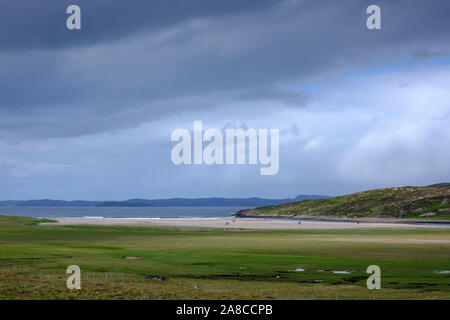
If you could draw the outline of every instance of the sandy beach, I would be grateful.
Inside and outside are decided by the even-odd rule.
[[[131,218],[127,219],[111,218],[61,218],[53,223],[44,223],[48,225],[90,225],[113,226],[163,226],[186,227],[222,228],[245,229],[346,229],[369,228],[389,228],[393,229],[406,228],[439,228],[448,227],[448,225],[419,224],[393,223],[349,222],[325,221],[296,221],[268,219],[173,219],[137,219]]]

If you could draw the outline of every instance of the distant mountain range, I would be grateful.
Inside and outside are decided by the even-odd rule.
[[[146,199],[131,199],[123,201],[85,201],[81,200],[71,201],[44,199],[38,200],[20,200],[16,201],[12,200],[0,201],[0,206],[16,206],[39,207],[183,207],[235,207],[255,207],[284,204],[284,203],[308,200],[326,199],[329,196],[315,195],[300,195],[294,198],[276,199],[267,199],[254,197],[248,198],[222,198],[218,197],[210,198],[199,198],[195,199],[183,198],[159,199],[152,200]]]

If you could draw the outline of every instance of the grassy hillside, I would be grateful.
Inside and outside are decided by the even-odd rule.
[[[443,186],[435,187],[399,187],[366,191],[343,196],[326,199],[296,202],[275,206],[262,207],[241,213],[241,215],[252,216],[284,216],[288,217],[303,216],[315,216],[357,218],[365,217],[376,218],[410,218],[433,219],[450,219],[450,186]]]

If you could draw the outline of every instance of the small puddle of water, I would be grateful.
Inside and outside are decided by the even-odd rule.
[[[141,257],[139,256],[124,256],[123,258],[128,260],[132,260],[141,259]]]
[[[333,274],[351,274],[352,272],[353,271],[348,271],[342,270],[344,271],[333,271]]]
[[[306,271],[302,268],[297,268],[294,270],[288,270],[291,272],[302,272]]]

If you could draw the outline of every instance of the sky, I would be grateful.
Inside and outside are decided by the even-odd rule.
[[[339,195],[376,188],[410,185],[426,185],[450,180],[450,2],[446,0],[347,0],[343,1],[281,0],[142,0],[112,1],[72,0],[0,1],[0,199],[122,200],[132,198],[210,197],[214,196],[284,198],[304,194]],[[258,165],[174,165],[170,156],[175,143],[170,138],[174,129],[185,128],[192,131],[195,120],[201,120],[205,128],[230,128],[280,129],[279,172],[274,175],[262,176]],[[71,3],[81,7],[81,30],[68,30],[66,9]],[[371,3],[381,7],[381,30],[368,30],[366,9]]]

